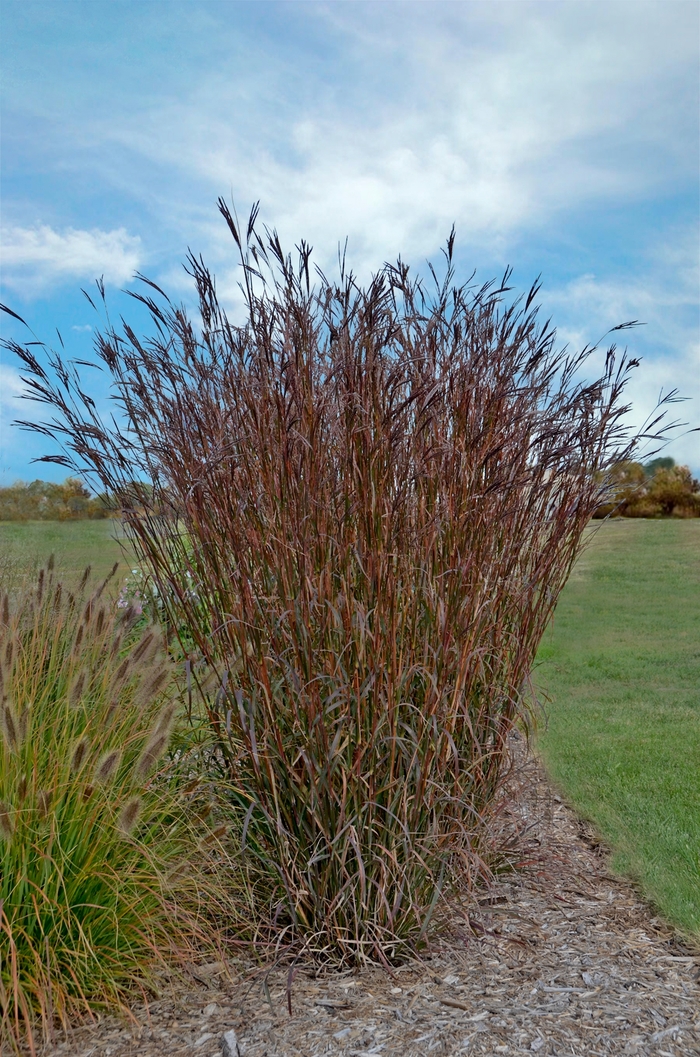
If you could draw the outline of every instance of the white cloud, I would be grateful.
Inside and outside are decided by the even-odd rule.
[[[659,397],[676,390],[682,403],[668,405],[666,419],[689,424],[672,432],[664,453],[700,472],[700,434],[688,431],[700,426],[700,343],[698,329],[698,289],[700,281],[697,239],[694,234],[655,246],[652,259],[642,260],[636,274],[627,278],[583,274],[559,289],[544,291],[544,308],[563,321],[558,330],[559,338],[575,348],[601,342],[601,353],[591,364],[591,368],[602,367],[602,350],[614,342],[642,361],[631,377],[625,397],[633,409],[628,418],[630,425],[638,429],[653,412]],[[604,336],[604,331],[629,320],[639,320],[645,326]]]
[[[26,391],[26,387],[21,380],[20,373],[13,367],[0,363],[0,461],[6,451],[10,451],[17,443],[16,431],[11,431],[11,423],[17,419],[22,419],[38,421],[42,418],[39,403],[19,399]]]
[[[248,66],[204,71],[176,97],[155,103],[99,129],[112,150],[119,144],[131,158],[162,168],[171,187],[174,173],[212,196],[231,189],[239,205],[261,198],[264,214],[289,245],[303,236],[315,244],[322,267],[333,262],[337,241],[349,234],[352,263],[361,273],[402,252],[407,258],[432,252],[456,220],[460,238],[507,254],[510,240],[567,212],[601,202],[626,202],[695,175],[697,164],[697,12],[693,4],[636,3],[536,4],[532,3],[296,5],[298,32],[328,32],[328,49],[338,48],[339,62],[331,71],[314,54],[300,72],[304,49],[268,54],[253,40]],[[231,255],[228,236],[191,213],[191,220],[219,254]]]
[[[107,282],[118,284],[129,280],[138,268],[141,258],[141,241],[122,228],[110,231],[67,229],[61,233],[46,224],[33,227],[9,226],[3,229],[0,238],[0,258],[3,282],[12,289],[25,295],[30,290],[33,296],[66,280],[92,279],[102,275]]]
[[[17,408],[14,399],[22,394],[26,388],[22,382],[19,372],[15,369],[4,364],[0,364],[0,407],[3,411],[10,407]]]

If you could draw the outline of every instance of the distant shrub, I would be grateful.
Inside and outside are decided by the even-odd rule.
[[[670,516],[678,513],[682,516],[700,516],[700,483],[694,480],[688,467],[674,466],[669,468],[662,467],[656,470],[646,490],[646,499],[658,507],[662,516]]]
[[[525,299],[506,304],[508,274],[501,285],[453,286],[452,237],[446,246],[447,275],[429,293],[402,262],[383,268],[363,290],[341,264],[340,281],[311,280],[310,249],[301,242],[297,261],[285,256],[275,233],[257,234],[254,210],[244,238],[225,203],[219,203],[243,263],[247,320],[236,328],[220,305],[213,279],[200,260],[189,258],[202,320],[195,325],[151,283],[139,298],[152,315],[155,337],[142,342],[132,330],[101,335],[98,347],[127,426],[99,422],[74,370],[54,352],[45,367],[36,349],[11,343],[34,390],[62,423],[52,434],[66,445],[65,466],[91,470],[103,489],[117,497],[138,556],[156,589],[167,620],[194,661],[192,671],[214,670],[219,684],[207,707],[218,750],[212,762],[226,775],[249,867],[255,912],[280,939],[343,961],[399,959],[421,942],[442,892],[452,883],[471,884],[489,867],[488,811],[508,763],[508,733],[516,722],[527,722],[529,677],[537,647],[578,552],[585,526],[607,491],[600,471],[629,455],[622,397],[631,363],[610,348],[601,377],[582,384],[577,373],[593,350],[573,355],[556,348],[554,331],[538,322],[534,286]]]
[[[671,457],[656,459],[645,465],[630,461],[622,461],[613,466],[606,476],[611,494],[609,501],[600,505],[594,513],[594,517],[603,518],[608,516],[643,517],[673,517],[690,518],[700,516],[700,482],[694,479],[688,467],[676,465]]]
[[[53,520],[65,521],[70,520],[113,518],[115,511],[114,506],[106,496],[93,497],[82,481],[69,476],[62,484],[36,480],[30,483],[18,482],[11,486],[0,488],[0,521]]]
[[[11,605],[5,595],[0,620],[0,1048],[32,1036],[37,1024],[49,1038],[56,1020],[65,1026],[93,1006],[119,1006],[132,985],[147,976],[154,962],[191,956],[192,944],[209,934],[195,912],[199,889],[206,889],[205,868],[209,853],[199,845],[208,828],[201,820],[195,827],[188,801],[170,775],[166,754],[175,716],[171,669],[154,629],[133,630],[132,617],[104,600],[101,587],[90,595],[69,593],[43,569],[35,586]]]
[[[644,464],[643,468],[647,478],[653,478],[658,470],[669,470],[674,468],[675,464],[675,460],[671,457],[658,457]]]

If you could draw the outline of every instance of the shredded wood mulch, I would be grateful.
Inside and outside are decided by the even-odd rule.
[[[75,1030],[72,1036],[44,1050],[53,1057],[221,1057],[224,1033],[229,1032],[227,1054],[238,1044],[240,1057],[312,1057],[329,1054],[346,1057],[537,1053],[579,1057],[626,1054],[683,1057],[700,1053],[700,950],[685,946],[639,897],[631,885],[612,876],[606,864],[607,856],[593,834],[556,796],[537,763],[531,760],[520,770],[517,795],[510,798],[511,823],[518,822],[522,868],[499,879],[473,909],[454,907],[447,926],[422,960],[387,973],[380,969],[321,975],[310,967],[297,968],[291,991],[291,1017],[288,1008],[287,969],[265,975],[233,964],[213,963],[193,967],[190,986],[172,985],[146,1007],[134,1008],[134,1026],[110,1019]]]

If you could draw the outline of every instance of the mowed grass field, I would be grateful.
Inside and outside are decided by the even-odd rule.
[[[560,600],[553,625],[540,650],[536,684],[548,694],[547,724],[537,741],[550,776],[574,809],[591,821],[613,852],[613,868],[633,878],[666,918],[688,934],[700,939],[700,521],[616,520],[602,525],[581,557]]]
[[[0,578],[10,589],[23,577],[34,572],[54,554],[58,574],[68,583],[79,579],[89,563],[96,578],[107,576],[116,561],[120,564],[116,580],[121,582],[129,573],[131,561],[123,552],[115,537],[121,535],[121,525],[110,520],[84,520],[67,522],[42,521],[24,522],[0,522]]]

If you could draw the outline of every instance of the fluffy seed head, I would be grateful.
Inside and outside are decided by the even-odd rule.
[[[79,771],[86,757],[89,745],[87,738],[83,737],[77,743],[74,749],[71,761],[71,773],[75,774]]]
[[[225,824],[221,824],[204,836],[199,843],[200,848],[204,849],[220,840],[228,833],[229,827]]]
[[[171,730],[177,707],[175,702],[170,702],[166,707],[162,709],[155,726],[153,730],[153,737],[165,734],[167,736]]]
[[[165,732],[157,733],[150,739],[137,764],[136,769],[136,774],[139,779],[145,778],[160,757],[167,746],[168,736]]]
[[[112,642],[109,653],[111,659],[117,656],[121,648],[122,642],[122,634],[115,634],[113,637]]]
[[[156,672],[146,684],[148,692],[150,696],[156,696],[166,683],[169,676],[168,668],[164,666],[158,670]]]
[[[122,833],[128,835],[132,830],[136,822],[141,806],[141,801],[140,797],[136,796],[130,799],[124,806],[119,816],[118,826]]]
[[[52,800],[51,792],[46,790],[41,790],[37,796],[37,809],[40,818],[45,818],[49,812]]]
[[[94,778],[95,782],[102,783],[107,782],[115,774],[121,759],[121,753],[119,749],[112,749],[105,754],[101,759],[95,771]]]
[[[10,748],[17,750],[20,739],[19,724],[10,703],[7,702],[0,707],[0,715],[2,722],[2,728],[4,736]]]
[[[0,800],[0,833],[8,840],[12,837],[13,831],[13,825],[12,814],[10,806],[4,802]]]
[[[77,706],[79,703],[84,690],[86,678],[86,674],[84,670],[81,670],[71,687],[69,694],[70,705]]]
[[[145,656],[154,642],[155,636],[153,632],[148,632],[131,654],[133,661],[139,661]]]
[[[114,676],[114,683],[115,687],[120,687],[128,675],[130,668],[130,658],[125,658],[121,663]]]

